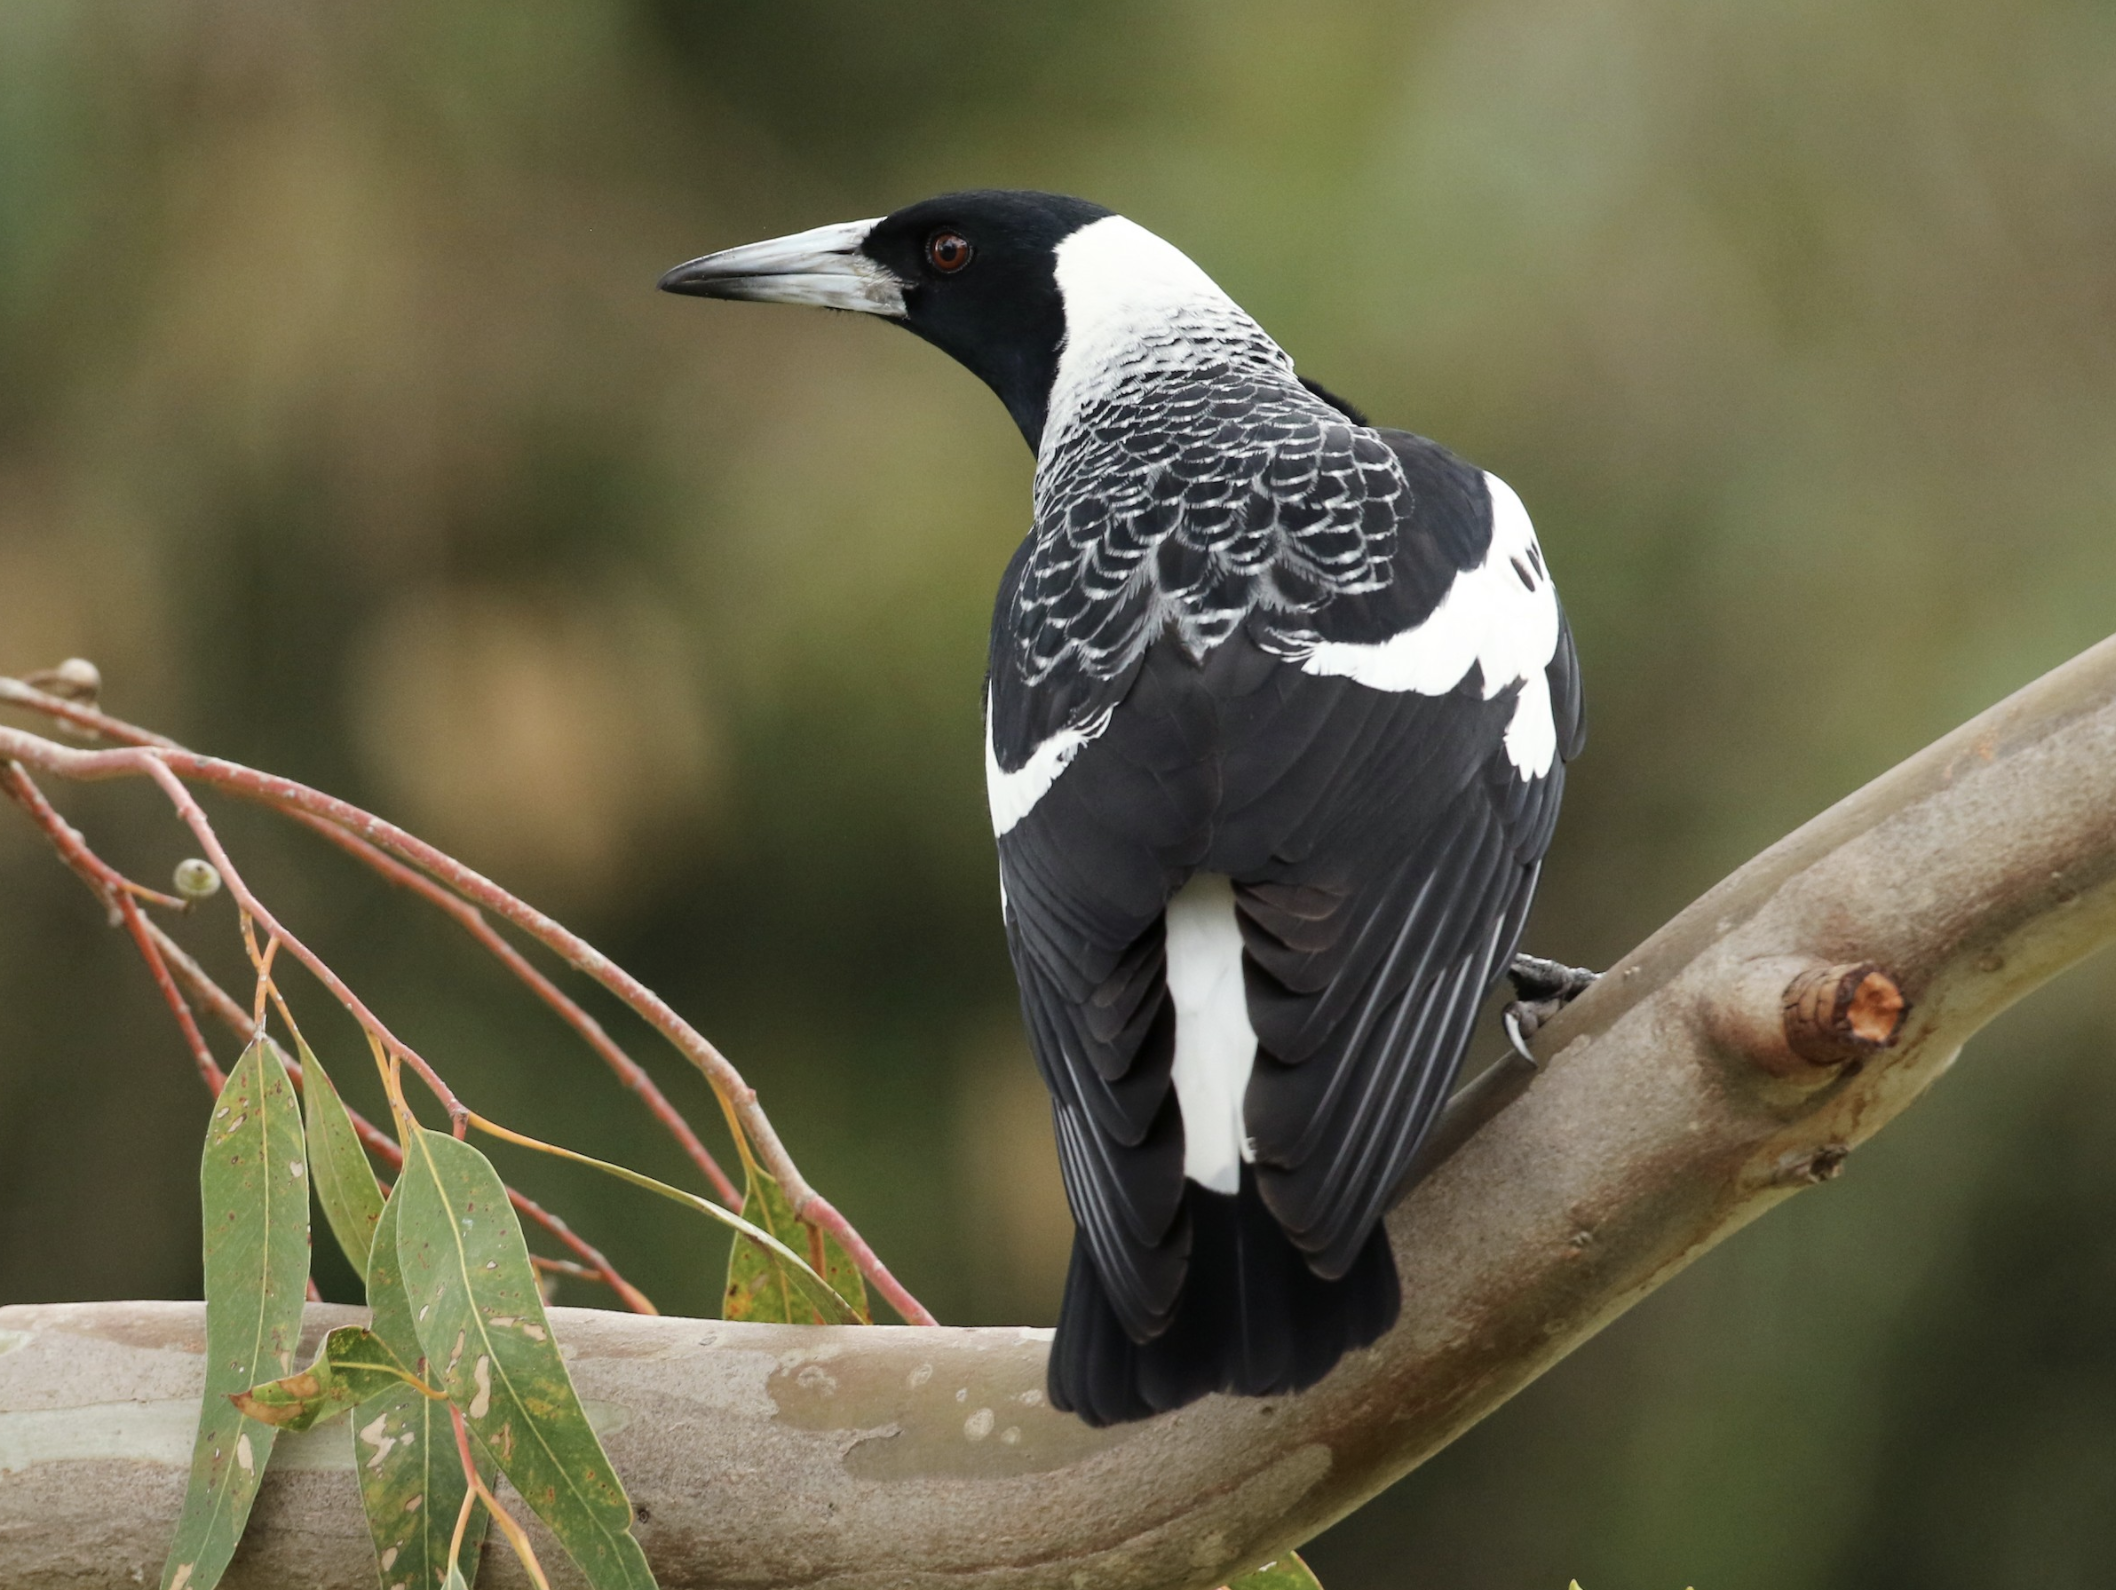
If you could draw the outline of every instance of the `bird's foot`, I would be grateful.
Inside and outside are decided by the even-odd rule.
[[[1598,980],[1600,973],[1521,953],[1514,958],[1507,972],[1517,997],[1503,1009],[1502,1021],[1513,1051],[1532,1066],[1538,1064],[1528,1044],[1540,1027]]]

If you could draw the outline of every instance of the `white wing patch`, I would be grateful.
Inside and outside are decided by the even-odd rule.
[[[988,698],[986,714],[985,763],[989,809],[995,838],[1001,837],[1028,816],[1081,749],[1106,729],[1109,716],[1107,711],[1086,727],[1063,729],[1037,747],[1023,766],[1012,772],[1001,769],[992,740],[990,703]]]
[[[1300,662],[1309,674],[1346,677],[1376,690],[1438,696],[1456,689],[1474,665],[1480,669],[1483,697],[1488,700],[1517,683],[1522,687],[1503,739],[1509,760],[1523,779],[1547,775],[1556,756],[1555,726],[1546,671],[1558,647],[1559,613],[1555,592],[1524,506],[1506,482],[1486,473],[1493,518],[1491,545],[1482,564],[1458,574],[1438,607],[1425,621],[1375,644],[1321,641]]]
[[[1252,1156],[1244,1122],[1244,1102],[1258,1044],[1248,1011],[1242,961],[1243,948],[1232,885],[1224,875],[1198,873],[1171,898],[1165,910],[1166,983],[1175,1009],[1175,1050],[1171,1074],[1184,1127],[1184,1176],[1213,1191],[1232,1194],[1239,1190],[1239,1164]]]

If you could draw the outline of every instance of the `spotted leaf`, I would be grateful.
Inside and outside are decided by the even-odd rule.
[[[382,1583],[389,1590],[442,1590],[449,1570],[448,1555],[453,1526],[467,1488],[455,1443],[448,1404],[428,1398],[418,1389],[400,1382],[359,1405],[352,1418],[356,1472]],[[426,1365],[402,1282],[397,1255],[399,1198],[389,1198],[378,1223],[367,1284],[373,1333],[396,1359],[423,1376]],[[489,1520],[483,1507],[474,1507],[461,1551],[473,1575]],[[495,1469],[481,1454],[479,1467],[489,1485]]]
[[[523,1498],[558,1538],[595,1590],[646,1590],[656,1582],[631,1529],[630,1503],[583,1410],[551,1332],[519,1225],[497,1173],[479,1151],[442,1133],[421,1130],[411,1139],[397,1197],[403,1201],[395,1243],[428,1381],[444,1391]]]
[[[1232,1581],[1226,1590],[1322,1590],[1318,1579],[1296,1553],[1289,1551],[1257,1569]]]
[[[261,1381],[293,1372],[308,1275],[309,1188],[302,1121],[292,1082],[277,1046],[267,1038],[252,1044],[230,1073],[210,1116],[201,1167],[206,1313],[205,1376],[198,1429],[182,1512],[161,1580],[163,1590],[210,1590],[221,1578],[243,1531],[278,1431],[247,1417],[228,1399]]]
[[[857,1267],[836,1241],[824,1236],[822,1263],[815,1267],[792,1264],[766,1246],[738,1234],[731,1248],[723,1310],[725,1320],[812,1324],[843,1322],[842,1312],[823,1313],[814,1285],[816,1272],[862,1323],[872,1323],[864,1282]],[[767,1171],[751,1171],[741,1214],[747,1222],[772,1236],[786,1250],[813,1249],[811,1230],[799,1221],[778,1182]]]

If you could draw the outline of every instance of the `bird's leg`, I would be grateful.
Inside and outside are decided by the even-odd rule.
[[[1527,1044],[1541,1026],[1598,980],[1601,974],[1532,955],[1516,954],[1506,973],[1518,997],[1506,1006],[1501,1017],[1513,1050],[1532,1066],[1537,1063]]]

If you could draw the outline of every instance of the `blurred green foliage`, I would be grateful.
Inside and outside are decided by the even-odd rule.
[[[1528,501],[1580,632],[1593,724],[1531,934],[1538,951],[1604,964],[1765,842],[2110,629],[2116,581],[2116,10],[2094,0],[1753,5],[1667,0],[986,5],[828,0],[9,1],[0,37],[0,670],[94,657],[121,714],[381,808],[559,912],[669,996],[746,1069],[805,1167],[945,1319],[1049,1319],[1067,1232],[1043,1107],[1017,1035],[980,789],[978,690],[991,589],[1025,522],[1030,461],[997,405],[960,370],[886,326],[656,296],[656,273],[691,254],[975,184],[1055,187],[1109,202],[1189,250],[1330,386],[1504,474]],[[1552,1583],[1993,1590],[2101,1584],[2116,1553],[2115,1001],[2106,959],[2023,1007],[1844,1177],[1739,1237],[1310,1553],[1332,1590]],[[198,1294],[193,1158],[207,1104],[129,948],[19,822],[0,819],[0,1300]],[[687,1166],[561,1029],[437,921],[297,831],[227,808],[224,831],[254,883],[489,1115],[682,1182]],[[517,1154],[500,1161],[672,1309],[713,1309],[725,1251],[647,1197]],[[186,850],[149,791],[56,792],[112,859],[158,880]],[[303,1019],[357,1106],[380,1111],[351,1034],[310,990]],[[239,982],[225,896],[181,931]],[[705,1090],[605,1010],[700,1122]]]

